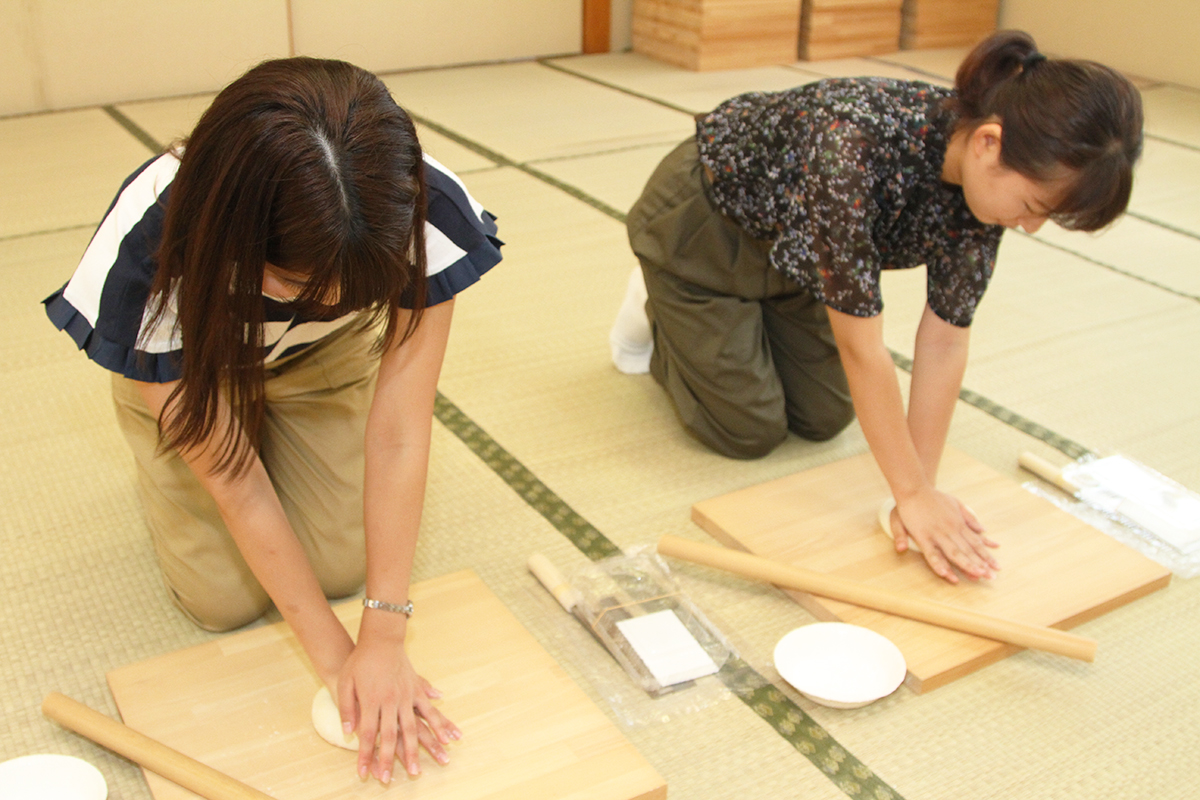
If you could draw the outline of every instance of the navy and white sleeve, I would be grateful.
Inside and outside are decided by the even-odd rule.
[[[430,307],[449,300],[474,283],[501,260],[500,248],[503,243],[497,236],[495,217],[485,210],[469,193],[458,177],[430,156],[425,155],[425,172],[428,194],[428,209],[425,230],[427,265],[427,292],[426,305]]]
[[[167,153],[146,163],[126,180],[94,235],[70,281],[43,301],[48,317],[56,327],[68,333],[80,349],[101,366],[135,380],[165,383],[180,378],[179,360],[180,342],[170,307],[155,330],[143,330],[147,319],[146,304],[157,267],[155,256],[161,234],[167,192],[179,165],[177,157]]]

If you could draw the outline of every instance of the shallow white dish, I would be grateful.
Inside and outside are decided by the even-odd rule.
[[[806,697],[820,704],[836,708],[858,708],[890,694],[902,683],[906,674],[906,662],[899,649],[887,638],[869,629],[844,623],[814,623],[791,631],[777,643],[774,653],[774,663],[779,674]]]
[[[53,754],[36,754],[16,758],[0,763],[0,800],[105,800],[108,794],[106,781],[101,773],[90,763],[75,757]]]

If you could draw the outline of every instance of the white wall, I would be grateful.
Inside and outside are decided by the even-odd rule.
[[[262,59],[296,54],[343,58],[379,72],[419,67],[576,53],[581,49],[582,2],[573,0],[200,0],[0,0],[0,115],[14,114],[215,91]]]
[[[1023,29],[1032,34],[1043,51],[1056,55],[1096,60],[1130,74],[1200,89],[1200,0],[1053,0],[1001,0],[1000,20],[1001,27]]]

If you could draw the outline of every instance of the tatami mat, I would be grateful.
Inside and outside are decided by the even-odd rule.
[[[1200,149],[1200,89],[1190,89],[1168,85],[1158,85],[1142,90],[1147,133],[1177,143]]]
[[[162,146],[167,146],[186,137],[216,95],[206,94],[171,99],[116,105],[116,109]],[[465,147],[418,124],[418,135],[424,149],[431,155],[452,170],[461,173],[494,166],[494,162]]]
[[[615,93],[537,63],[516,63],[384,76],[398,103],[518,162],[541,158],[594,153],[644,144],[672,141],[686,136],[693,126],[688,116],[636,97]]]
[[[932,77],[953,81],[959,65],[969,48],[940,48],[924,50],[909,50],[878,56],[873,59],[916,71]]]
[[[0,119],[0,238],[97,223],[123,178],[149,155],[140,144],[112,122],[101,109],[89,109],[61,113]]]
[[[764,460],[730,461],[704,450],[683,432],[663,394],[648,376],[621,376],[608,361],[607,332],[634,262],[619,219],[660,157],[693,129],[686,110],[710,108],[727,94],[830,74],[953,75],[961,50],[701,75],[625,54],[386,75],[398,101],[429,122],[422,140],[499,219],[506,261],[460,298],[440,388],[446,398],[566,507],[621,547],[649,543],[664,533],[706,539],[688,518],[693,502],[865,451],[857,425],[823,445],[791,439]],[[0,296],[8,312],[1,321],[0,472],[6,488],[0,516],[5,614],[0,643],[14,665],[0,678],[0,759],[46,750],[78,754],[102,768],[115,800],[149,797],[136,768],[41,719],[37,703],[54,689],[115,714],[103,677],[106,670],[207,639],[171,607],[161,588],[132,485],[132,465],[112,418],[106,377],[45,321],[38,301],[67,277],[122,177],[151,153],[102,109],[0,120]],[[775,589],[696,567],[675,565],[684,589],[731,638],[748,662],[820,726],[805,735],[831,737],[903,798],[1192,797],[1200,702],[1200,663],[1192,634],[1200,608],[1200,581],[1183,581],[1082,627],[1101,644],[1095,665],[1033,653],[1022,653],[923,696],[903,688],[885,700],[854,712],[819,708],[781,684],[769,661],[775,640],[812,617]],[[1189,90],[1147,90],[1150,168],[1139,174],[1138,214],[1098,237],[1052,231],[1006,237],[996,278],[977,319],[966,387],[1037,425],[1091,447],[1127,451],[1194,489],[1200,489],[1198,390],[1192,356],[1200,342],[1195,213]],[[569,572],[588,560],[549,520],[446,427],[437,425],[416,579],[472,567],[579,684],[617,721],[607,694],[621,672],[526,572],[525,559],[540,550]],[[735,698],[671,720],[623,728],[668,783],[671,798],[838,798],[856,795]],[[980,409],[960,402],[949,443],[1017,478],[1016,456],[1025,449],[1065,462],[1049,444]],[[919,270],[885,277],[886,341],[901,356],[908,354],[925,292]],[[186,131],[207,97],[121,104],[116,110],[163,144]]]
[[[1200,299],[1200,272],[1195,266],[1200,260],[1200,237],[1166,228],[1149,220],[1126,215],[1104,232],[1097,234],[1066,231],[1053,224],[1046,224],[1036,235],[1036,239],[1127,274],[1193,299]],[[1153,241],[1153,248],[1147,249],[1147,241]]]
[[[706,112],[732,96],[749,91],[775,91],[788,89],[820,77],[817,73],[805,71],[805,65],[765,67],[750,69],[697,72],[669,66],[639,53],[628,52],[619,54],[589,55],[555,59],[548,62],[566,71],[637,94],[668,103],[692,113]]]
[[[200,94],[162,100],[155,100],[115,105],[116,109],[153,138],[156,142],[165,147],[188,136],[202,114],[213,100],[216,94]]]
[[[706,112],[732,96],[749,91],[779,91],[826,77],[879,76],[946,84],[946,79],[882,59],[851,58],[795,63],[791,65],[738,70],[723,70],[699,73],[668,65],[640,54],[632,53],[580,56],[552,60],[548,62],[566,71],[694,113]]]
[[[1130,202],[1130,211],[1142,217],[1200,238],[1200,192],[1195,191],[1200,182],[1200,149],[1182,146],[1148,137],[1145,142],[1143,157],[1139,165]]]
[[[684,140],[682,136],[678,141],[574,158],[535,162],[538,170],[600,201],[623,215],[639,197],[643,186],[664,157]]]

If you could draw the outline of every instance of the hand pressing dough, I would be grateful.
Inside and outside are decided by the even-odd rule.
[[[896,504],[894,498],[886,498],[880,508],[878,516],[879,525],[890,539],[895,539],[890,524],[890,515]],[[915,553],[920,553],[921,551],[913,538],[909,535],[908,540],[908,550]]]
[[[895,539],[890,524],[890,515],[896,504],[894,498],[886,498],[880,508],[878,516],[879,525],[890,539]],[[916,543],[912,536],[908,536],[908,550],[917,553],[921,552],[920,548]],[[974,516],[973,510],[968,505],[967,509]]]
[[[328,689],[323,685],[318,691],[313,699],[311,712],[313,726],[322,739],[333,745],[350,750],[358,751],[359,743],[356,734],[344,735],[342,728],[342,723],[339,711]]]

